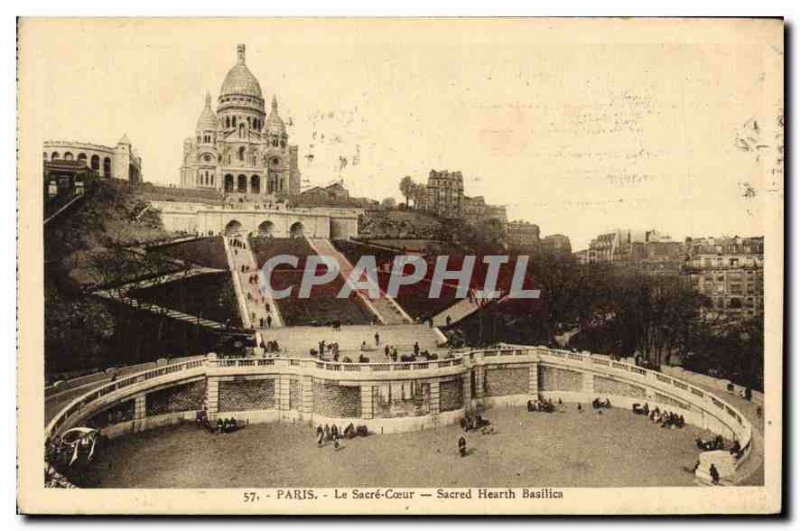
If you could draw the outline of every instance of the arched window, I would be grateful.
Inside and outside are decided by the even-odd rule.
[[[245,132],[244,125],[245,124],[241,123],[239,125],[239,134],[240,138],[243,138]]]
[[[244,175],[239,175],[237,179],[237,192],[242,193],[247,193],[247,177]]]
[[[77,158],[77,161],[85,165],[87,160],[87,155],[84,153],[80,153]]]
[[[233,192],[234,190],[234,176],[231,174],[226,174],[224,177],[224,191],[228,193]]]
[[[261,190],[260,183],[260,177],[257,175],[253,175],[251,178],[251,193],[254,194],[260,194]]]
[[[92,170],[97,171],[99,170],[100,164],[100,160],[98,155],[93,155],[91,158],[90,166]]]
[[[230,129],[231,123],[230,117],[226,117],[225,120],[225,127]]]
[[[111,175],[111,160],[108,156],[103,159],[103,176],[106,177],[110,177]]]
[[[65,152],[64,156],[64,160],[67,161],[73,161],[74,158],[72,153],[70,152]]]
[[[240,161],[244,161],[245,153],[245,147],[243,146],[241,146],[238,151],[238,157]]]
[[[60,158],[60,154],[57,152],[53,152],[51,156],[51,160],[57,160]]]
[[[236,127],[236,118],[234,115],[232,118],[232,123],[231,121],[232,127]]]

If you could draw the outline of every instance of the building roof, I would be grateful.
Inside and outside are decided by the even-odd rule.
[[[239,44],[237,50],[237,64],[232,67],[227,74],[223,82],[220,92],[220,96],[237,95],[251,96],[263,99],[260,85],[258,81],[245,64],[245,45]]]
[[[206,93],[204,108],[197,122],[196,129],[197,134],[199,134],[203,131],[208,130],[216,130],[218,126],[218,120],[211,106],[211,98],[209,93]]]
[[[278,114],[278,106],[276,97],[273,96],[270,113],[266,121],[265,129],[269,132],[276,133],[281,135],[285,134],[286,130],[285,124]]]

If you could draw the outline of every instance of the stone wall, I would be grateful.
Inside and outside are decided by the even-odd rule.
[[[203,404],[206,393],[206,380],[198,381],[172,387],[155,391],[147,394],[146,401],[146,412],[147,416],[158,415],[168,413],[186,411],[196,411],[202,409]]]
[[[272,377],[268,379],[236,380],[219,382],[219,412],[272,409],[276,407],[275,393],[276,383]]]
[[[135,408],[135,399],[130,399],[109,408],[91,417],[85,424],[90,427],[98,428],[99,429],[111,425],[133,420]]]
[[[501,396],[525,394],[529,394],[530,376],[530,370],[527,365],[522,367],[502,368],[489,368],[486,370],[485,383],[485,396]]]
[[[538,371],[539,379],[539,391],[554,391],[581,392],[583,389],[583,377],[582,373],[575,371],[550,367],[541,364]]]
[[[294,410],[300,410],[302,401],[302,390],[300,380],[296,377],[290,379],[289,386],[289,409]]]
[[[314,396],[314,412],[325,417],[338,418],[361,418],[361,390],[359,386],[342,386],[334,383],[314,382],[313,386]]]
[[[655,401],[662,404],[686,410],[691,409],[688,405],[684,403],[674,399],[661,393],[655,392],[654,397]]]
[[[383,383],[372,386],[372,392],[374,408],[374,417],[379,418],[392,418],[427,415],[430,411],[430,383],[410,381]]]
[[[595,375],[594,378],[594,393],[600,396],[607,395],[613,395],[641,399],[646,398],[646,390],[642,387],[618,381],[613,379]]]
[[[440,382],[440,390],[439,394],[440,398],[440,411],[443,412],[455,410],[464,407],[463,384],[461,377],[447,381]]]

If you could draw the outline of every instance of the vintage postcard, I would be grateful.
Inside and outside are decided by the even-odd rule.
[[[784,143],[784,27],[782,19],[467,18],[381,19],[23,18],[18,21],[18,188],[19,197],[18,508],[25,514],[773,514],[781,511]]]

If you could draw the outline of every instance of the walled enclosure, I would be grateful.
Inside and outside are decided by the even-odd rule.
[[[538,347],[514,347],[501,349],[464,352],[451,359],[423,362],[354,364],[324,362],[313,359],[271,358],[217,359],[212,356],[150,370],[104,386],[77,399],[58,414],[47,427],[48,439],[87,422],[102,428],[106,436],[113,437],[188,420],[193,421],[197,412],[206,407],[210,418],[233,416],[251,422],[304,422],[309,424],[366,425],[372,433],[385,433],[425,429],[458,422],[465,413],[483,407],[523,405],[534,396],[586,403],[597,397],[609,398],[614,407],[631,408],[635,402],[683,414],[686,422],[740,442],[744,451],[736,466],[745,460],[751,449],[752,427],[742,414],[717,397],[680,380],[608,358]]]

